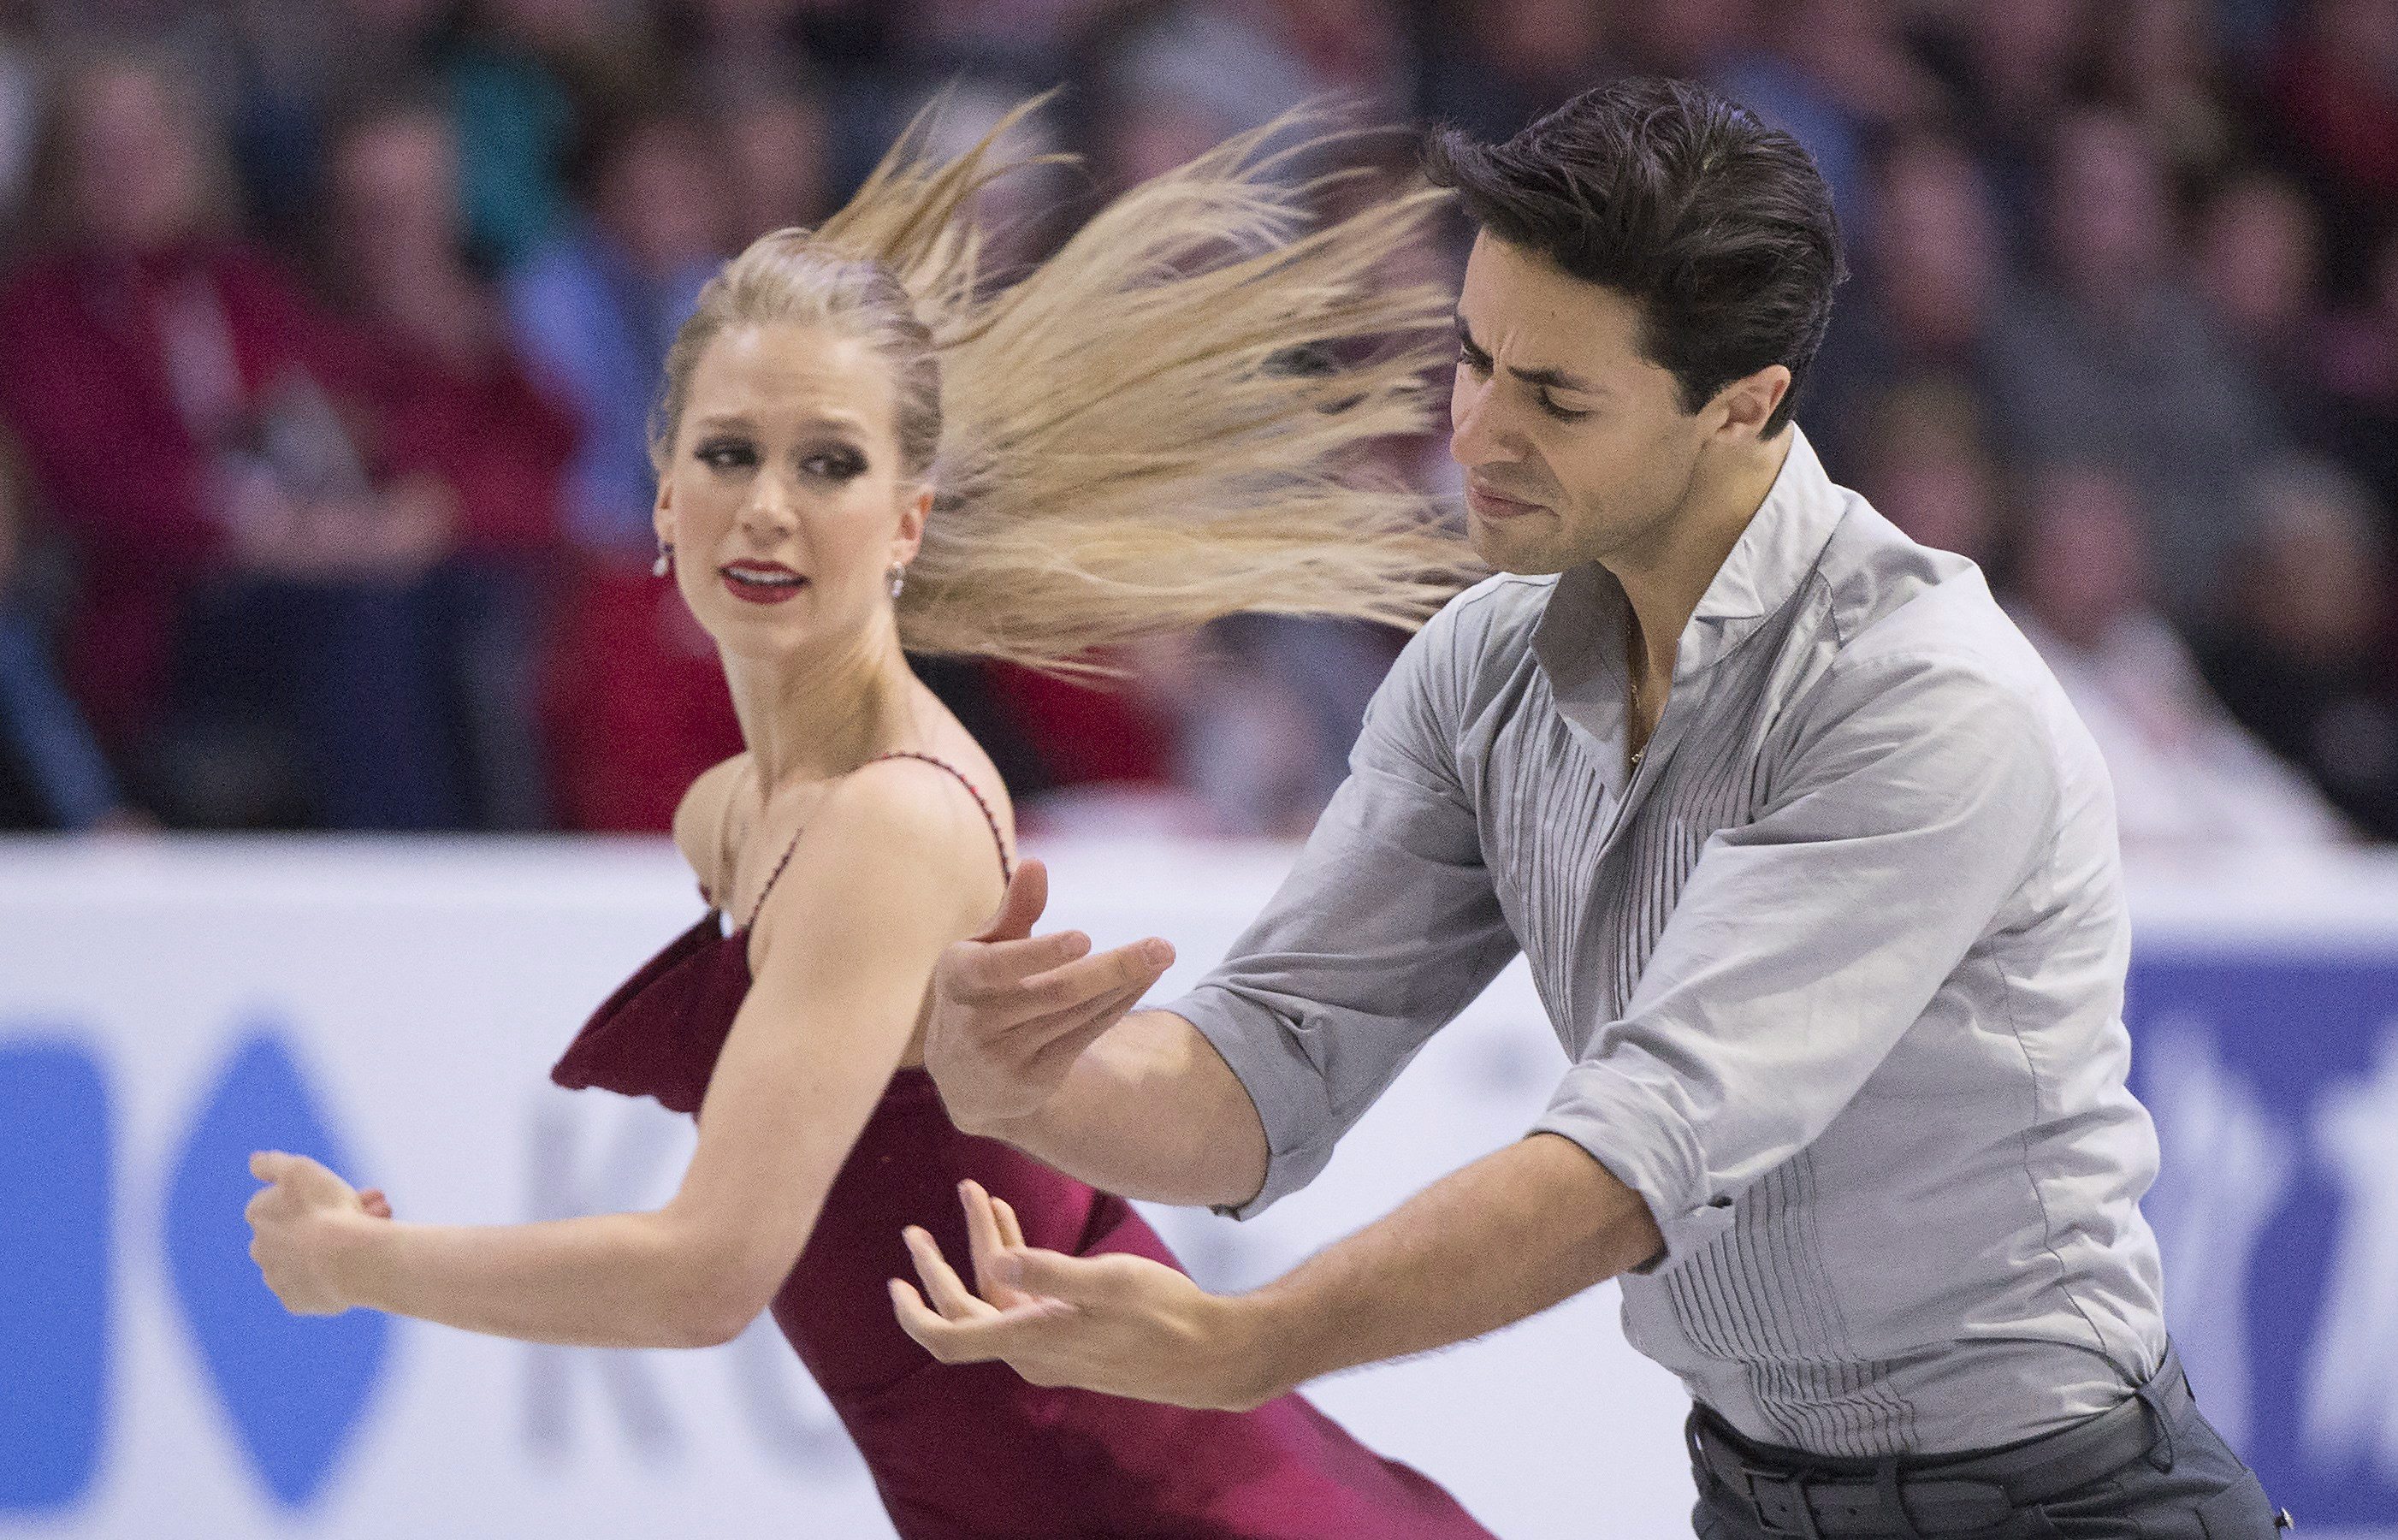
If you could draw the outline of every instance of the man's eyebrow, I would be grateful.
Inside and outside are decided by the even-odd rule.
[[[1606,394],[1604,388],[1564,371],[1553,368],[1525,369],[1509,364],[1506,371],[1522,382],[1544,388],[1594,396]],[[1461,344],[1471,353],[1487,359],[1490,355],[1475,340],[1462,313],[1453,313],[1452,317]]]

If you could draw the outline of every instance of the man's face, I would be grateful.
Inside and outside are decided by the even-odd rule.
[[[1459,351],[1451,399],[1452,455],[1467,473],[1471,543],[1493,568],[1525,574],[1556,573],[1588,561],[1640,557],[1682,504],[1691,486],[1703,441],[1704,413],[1686,413],[1673,375],[1640,354],[1637,304],[1616,291],[1570,277],[1537,255],[1484,234],[1475,239],[1458,305]]]

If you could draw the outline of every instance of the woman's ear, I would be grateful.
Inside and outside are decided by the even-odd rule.
[[[933,487],[928,482],[917,488],[901,505],[899,522],[893,547],[893,560],[903,566],[913,561],[921,547],[923,532],[935,497]]]
[[[670,480],[663,476],[659,478],[658,490],[653,511],[653,531],[661,545],[671,545],[675,543],[675,521],[671,505],[672,484]]]

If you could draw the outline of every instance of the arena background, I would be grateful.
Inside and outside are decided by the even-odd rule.
[[[390,1191],[402,1215],[496,1223],[657,1201],[690,1135],[656,1108],[548,1087],[543,1071],[592,1003],[694,912],[689,883],[658,831],[688,777],[735,744],[721,678],[649,560],[643,426],[665,341],[708,266],[763,229],[821,219],[925,100],[949,92],[936,133],[961,143],[1025,93],[1067,88],[1036,133],[1084,163],[993,190],[1006,262],[1034,262],[1104,195],[1301,100],[1339,99],[1361,120],[1506,132],[1590,83],[1644,69],[1706,78],[1805,141],[1833,181],[1855,269],[1798,414],[1832,470],[1919,537],[1981,561],[2098,734],[2118,788],[2137,930],[2130,1019],[2165,1168],[2148,1207],[2167,1255],[2168,1312],[2205,1406],[2312,1534],[2398,1535],[2398,0],[12,0],[0,13],[0,1533],[74,1536],[888,1533],[830,1413],[769,1330],[699,1355],[538,1349],[366,1316],[292,1321],[255,1282],[239,1218],[249,1148],[305,1148]],[[1057,879],[1057,916],[1110,939],[1159,931],[1203,968],[1262,901],[1326,794],[1395,638],[1277,620],[1128,651],[1109,693],[980,665],[925,665],[1002,764]],[[1679,1388],[1623,1346],[1608,1287],[1484,1343],[1330,1381],[1314,1394],[1367,1439],[1439,1477],[1509,1540],[1685,1532]],[[1196,1273],[1227,1287],[1265,1277],[1526,1126],[1563,1063],[1520,969],[1428,1048],[1315,1186],[1252,1223],[1156,1214]],[[1387,469],[1452,491],[1439,438],[1388,446]],[[1464,233],[1451,229],[1402,265],[1453,274]],[[1397,184],[1409,153],[1397,135],[1355,147]]]

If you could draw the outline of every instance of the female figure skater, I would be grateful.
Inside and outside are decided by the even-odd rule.
[[[921,1018],[936,957],[996,911],[1011,864],[1011,809],[990,760],[910,670],[902,647],[1071,667],[1093,647],[1247,608],[1416,621],[1457,585],[1470,561],[1408,494],[1344,483],[1340,468],[1364,442],[1416,425],[1423,351],[1408,347],[1327,372],[1324,353],[1397,336],[1424,342],[1447,318],[1439,292],[1374,290],[1372,270],[1421,225],[1426,200],[1407,198],[1301,236],[1299,192],[1275,183],[1263,129],[1125,196],[1020,282],[992,293],[977,281],[969,199],[1005,165],[1000,130],[949,165],[927,164],[913,131],[825,227],[762,237],[711,281],[670,355],[655,448],[660,565],[718,644],[748,750],[698,778],[673,826],[710,911],[604,1004],[553,1072],[558,1083],[647,1096],[698,1117],[698,1146],[677,1195],[663,1209],[482,1229],[403,1223],[315,1161],[270,1152],[254,1157],[253,1255],[289,1309],[324,1315],[360,1305],[522,1339],[621,1347],[719,1344],[768,1307],[853,1434],[901,1536],[1460,1537],[1486,1533],[1433,1482],[1365,1449],[1295,1395],[1245,1412],[1184,1411],[1028,1384],[1002,1365],[936,1365],[894,1322],[885,1280],[909,1270],[900,1227],[920,1223],[956,1255],[968,1251],[962,1192],[1021,1243],[1172,1259],[1129,1206],[950,1124],[920,1062]]]

